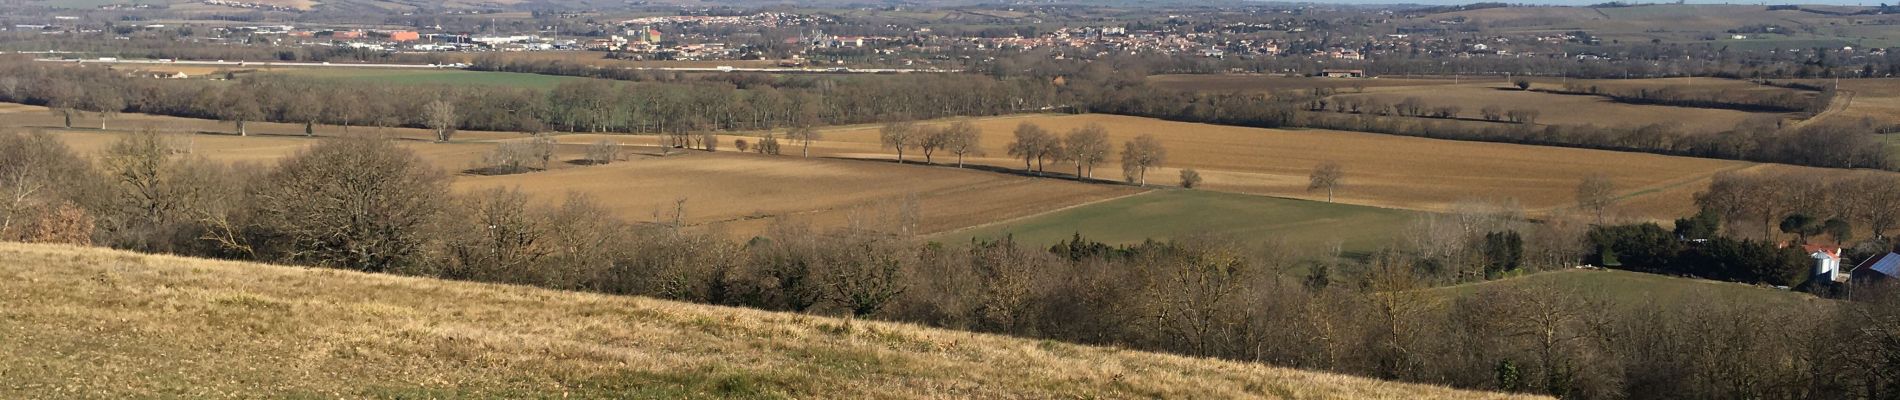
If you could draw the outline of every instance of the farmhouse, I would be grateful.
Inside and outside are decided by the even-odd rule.
[[[1851,269],[1842,270],[1840,248],[1829,246],[1806,246],[1805,249],[1815,262],[1808,280],[1800,285],[1797,289],[1829,297],[1837,297],[1851,294],[1853,286],[1864,286],[1897,282],[1890,279],[1900,278],[1900,253],[1891,252],[1869,258]]]
[[[1366,77],[1364,71],[1359,69],[1323,69],[1318,75],[1318,76],[1330,78],[1362,78]]]

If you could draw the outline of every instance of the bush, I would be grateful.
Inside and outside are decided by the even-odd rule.
[[[609,164],[620,159],[620,152],[621,146],[617,143],[611,140],[602,140],[589,145],[586,151],[586,159],[590,164],[599,165]]]
[[[1202,178],[1195,169],[1183,169],[1181,172],[1181,185],[1183,188],[1192,189],[1197,187],[1202,183]]]
[[[417,157],[412,151],[381,139],[359,137],[324,141],[281,162],[276,170],[258,180],[250,195],[257,213],[257,226],[267,233],[277,257],[317,265],[378,272],[415,263],[427,239],[423,229],[439,213],[448,197],[448,178]]]

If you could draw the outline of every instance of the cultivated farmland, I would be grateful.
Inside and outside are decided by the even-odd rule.
[[[1555,147],[1454,141],[1376,134],[1322,130],[1265,129],[1173,122],[1145,118],[1105,115],[1046,115],[973,120],[982,133],[982,148],[989,155],[974,162],[1005,168],[1023,168],[1023,161],[1006,156],[1013,129],[1020,123],[1032,122],[1059,134],[1091,123],[1104,125],[1117,146],[1138,134],[1155,134],[1170,150],[1166,169],[1150,172],[1151,183],[1172,184],[1181,168],[1197,168],[1210,190],[1323,200],[1326,193],[1306,191],[1309,174],[1316,165],[1329,161],[1340,163],[1347,171],[1346,185],[1337,194],[1338,202],[1441,212],[1460,201],[1514,199],[1533,212],[1572,207],[1578,182],[1595,173],[1612,178],[1621,194],[1652,206],[1629,209],[1636,217],[1672,219],[1693,211],[1692,196],[1718,171],[1749,167],[1750,163],[1732,161]],[[826,155],[890,159],[891,153],[878,148],[878,126],[845,127],[825,133],[827,142],[814,146]],[[1097,178],[1120,179],[1119,161],[1113,157],[1097,169]],[[1070,173],[1074,168],[1070,164],[1050,165],[1051,173]],[[939,127],[948,121],[930,123]]]
[[[561,201],[566,192],[589,194],[620,216],[639,221],[668,221],[684,199],[685,222],[744,236],[758,233],[777,218],[827,227],[868,224],[885,229],[911,218],[916,233],[938,232],[1030,215],[1071,205],[1137,193],[1140,189],[1115,185],[1086,184],[1019,177],[969,170],[841,160],[805,159],[733,153],[692,153],[671,157],[642,159],[596,167],[572,168],[524,175],[459,177],[455,186],[467,190],[491,187],[516,187],[547,203]]]

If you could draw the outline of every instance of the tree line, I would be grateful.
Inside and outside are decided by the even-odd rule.
[[[861,79],[772,77],[769,83],[742,89],[732,81],[743,77],[665,82],[573,81],[548,90],[479,86],[385,85],[271,75],[250,75],[229,83],[198,80],[139,79],[108,69],[16,61],[0,63],[0,100],[47,106],[71,118],[89,113],[104,117],[127,112],[214,119],[233,123],[238,133],[244,133],[244,123],[261,121],[348,126],[389,126],[429,127],[424,107],[436,100],[446,101],[458,111],[453,129],[535,132],[551,129],[584,132],[669,133],[721,130],[748,130],[828,124],[875,123],[907,119],[1002,114],[1047,109],[1055,100],[1055,88],[1049,84],[1024,80],[1002,81],[974,75],[922,74]]]
[[[1481,119],[1468,118],[1460,108],[1435,106],[1424,101],[1326,100],[1328,94],[1318,91],[1278,91],[1270,93],[1201,93],[1152,89],[1141,85],[1108,89],[1091,97],[1080,97],[1083,111],[1139,116],[1181,121],[1270,128],[1297,127],[1369,132],[1446,139],[1572,147],[1839,168],[1893,169],[1897,167],[1876,134],[1881,128],[1875,121],[1826,121],[1802,125],[1784,125],[1773,117],[1740,121],[1735,128],[1722,132],[1702,134],[1686,133],[1672,124],[1653,124],[1633,127],[1546,125],[1535,124],[1541,113],[1534,110],[1487,107],[1478,111]]]

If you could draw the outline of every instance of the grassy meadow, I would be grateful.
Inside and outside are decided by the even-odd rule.
[[[1186,190],[1162,190],[1075,207],[1022,219],[1004,221],[938,236],[936,240],[947,242],[997,239],[1007,236],[1020,243],[1040,247],[1066,240],[1078,233],[1090,240],[1113,244],[1132,244],[1148,239],[1163,240],[1199,234],[1228,235],[1245,240],[1283,240],[1288,247],[1312,249],[1331,248],[1335,245],[1347,253],[1364,253],[1392,245],[1419,213],[1409,211],[1229,193]]]
[[[853,320],[521,287],[140,254],[96,248],[0,243],[0,354],[0,397],[163,398],[345,397],[350,398],[935,398],[1169,398],[1442,399],[1519,398],[1514,396],[1390,382],[1250,364],[924,328],[905,324]]]

